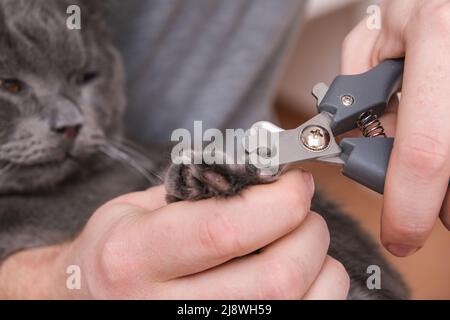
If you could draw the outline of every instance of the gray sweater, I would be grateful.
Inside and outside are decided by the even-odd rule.
[[[110,8],[111,26],[116,43],[122,52],[127,71],[129,100],[127,119],[128,129],[133,138],[146,142],[167,142],[173,130],[177,128],[192,129],[194,120],[203,120],[203,128],[248,128],[253,122],[271,119],[271,108],[281,64],[298,23],[305,1],[297,0],[135,0],[119,1],[110,0],[113,4]]]

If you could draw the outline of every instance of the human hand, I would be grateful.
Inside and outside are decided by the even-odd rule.
[[[396,136],[386,179],[381,231],[381,239],[386,248],[396,256],[407,256],[415,252],[423,246],[439,215],[444,225],[450,230],[450,194],[448,189],[450,173],[450,106],[448,100],[450,88],[450,1],[440,0],[417,1],[391,0],[381,4],[382,29],[369,30],[365,19],[346,37],[343,45],[342,70],[343,74],[354,74],[364,72],[386,59],[405,57],[405,67],[401,100],[399,106],[392,106],[381,120],[389,136]]]
[[[252,187],[233,199],[212,199],[196,202],[180,202],[168,205],[164,201],[164,188],[158,187],[146,191],[123,196],[105,205],[95,213],[80,236],[68,245],[64,246],[56,256],[52,255],[54,263],[45,271],[54,277],[43,282],[48,288],[39,290],[58,298],[109,299],[116,298],[143,299],[301,299],[343,299],[347,296],[349,285],[348,275],[340,263],[327,256],[329,237],[327,226],[320,216],[309,211],[314,188],[312,176],[297,170],[284,175],[277,183]],[[65,285],[65,271],[68,265],[79,265],[81,272],[81,290],[66,290]],[[0,280],[8,277],[8,266],[5,265]]]

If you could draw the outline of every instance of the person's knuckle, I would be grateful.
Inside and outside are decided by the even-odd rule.
[[[130,268],[131,263],[129,255],[130,250],[125,242],[117,241],[112,238],[108,238],[100,247],[98,251],[95,269],[97,276],[97,280],[96,288],[104,292],[117,292],[121,288],[125,288],[128,282],[136,276],[133,273],[134,268]]]
[[[344,56],[348,54],[350,52],[354,50],[355,36],[355,30],[352,31],[346,35],[341,45],[341,50]]]
[[[211,215],[200,223],[199,234],[200,243],[207,252],[219,258],[226,258],[242,251],[242,245],[239,237],[239,233],[235,225],[231,222],[229,217],[224,212],[218,211]]]
[[[350,49],[350,46],[351,38],[350,34],[347,34],[342,42],[341,46],[341,50],[343,53],[343,54],[347,53]]]
[[[448,166],[448,161],[444,146],[445,146],[445,143],[435,136],[421,133],[422,134],[412,134],[407,140],[402,142],[399,146],[398,153],[401,164],[405,166],[414,177],[426,181],[431,178],[435,178],[438,174],[442,173],[444,169]]]
[[[260,294],[261,298],[266,299],[294,299],[299,298],[300,292],[302,287],[306,281],[303,276],[301,271],[302,269],[300,265],[291,260],[285,259],[277,259],[273,258],[266,263],[266,267],[264,273],[264,280],[261,287]]]
[[[415,19],[412,19],[411,23],[416,23],[420,27],[426,27],[427,30],[431,30],[443,36],[447,37],[450,30],[450,2],[446,1],[425,1],[421,7],[417,12]]]

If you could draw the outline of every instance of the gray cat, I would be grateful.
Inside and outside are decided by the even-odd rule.
[[[121,194],[144,189],[157,183],[151,176],[166,159],[154,148],[138,147],[144,151],[139,152],[125,144],[122,119],[126,104],[122,66],[119,55],[110,41],[95,1],[53,0],[0,0],[0,261],[20,250],[63,242],[77,235],[95,210],[107,201]],[[316,194],[311,207],[326,219],[332,235],[329,254],[344,264],[351,278],[350,299],[406,299],[407,292],[401,278],[386,262],[371,239],[354,222],[321,196]],[[233,196],[247,186],[262,183],[255,168],[249,165],[239,168],[215,165],[178,166],[171,165],[165,179],[169,201],[194,200],[216,196]],[[68,30],[65,26],[67,5],[78,3],[83,9],[83,31]],[[379,265],[382,271],[382,290],[369,290],[365,284],[368,276],[366,272],[368,265]],[[219,185],[211,178],[218,176],[226,183]]]

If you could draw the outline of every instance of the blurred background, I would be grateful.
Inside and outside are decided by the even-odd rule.
[[[306,22],[299,31],[297,45],[293,48],[283,74],[281,87],[277,101],[276,108],[283,128],[295,128],[316,113],[315,101],[311,95],[310,91],[316,82],[324,82],[329,84],[339,72],[341,44],[345,36],[359,21],[365,17],[367,7],[375,1],[355,0],[309,0]],[[402,274],[410,289],[414,299],[450,299],[450,234],[439,221],[435,227],[431,236],[424,248],[410,258],[397,258],[382,250],[386,256]],[[349,180],[341,175],[339,167],[314,163],[302,163],[301,167],[313,172],[318,188],[325,191],[329,198],[340,204],[343,209],[355,217],[368,232],[379,240],[379,223],[382,206],[382,198],[377,194]]]

